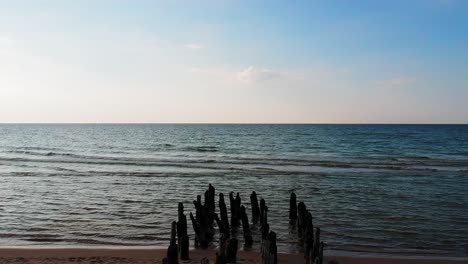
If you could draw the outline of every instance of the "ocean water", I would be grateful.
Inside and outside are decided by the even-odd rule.
[[[202,194],[211,182],[219,193],[240,192],[243,202],[250,211],[249,194],[254,190],[265,199],[270,210],[269,217],[272,227],[278,234],[280,251],[296,251],[295,234],[288,228],[288,201],[291,191],[296,192],[299,201],[304,201],[312,213],[315,225],[321,228],[327,251],[351,252],[365,252],[376,254],[445,256],[468,257],[468,125],[165,125],[51,125],[24,125],[2,124],[0,128],[0,246],[91,246],[168,246],[171,221],[176,220],[178,202],[185,202],[186,211],[194,211],[191,202],[197,194]]]

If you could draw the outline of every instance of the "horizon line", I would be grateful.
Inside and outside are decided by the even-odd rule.
[[[289,123],[283,122],[279,123],[257,122],[259,123],[253,122],[0,122],[0,125],[468,125],[468,123],[337,123],[315,123],[311,122]]]

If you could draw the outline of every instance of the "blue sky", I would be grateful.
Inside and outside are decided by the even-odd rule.
[[[0,122],[205,122],[332,123],[468,123],[468,22],[468,1],[458,0],[369,1],[202,1],[34,0],[0,1]]]

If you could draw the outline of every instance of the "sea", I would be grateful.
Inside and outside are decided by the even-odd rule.
[[[268,124],[0,124],[0,246],[135,246],[168,247],[171,222],[177,219],[177,203],[183,202],[187,213],[194,212],[193,200],[204,193],[211,182],[218,193],[239,192],[251,218],[249,194],[254,191],[267,202],[271,229],[277,233],[279,252],[300,252],[295,231],[289,224],[288,213],[290,193],[295,192],[299,201],[303,201],[312,214],[314,226],[321,228],[321,238],[326,244],[326,253],[387,255],[468,257],[468,125],[357,125],[307,124],[276,125]],[[252,225],[255,247],[259,245],[259,226]],[[190,238],[195,237],[189,222]]]

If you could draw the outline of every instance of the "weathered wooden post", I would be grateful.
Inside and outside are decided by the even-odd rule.
[[[238,241],[238,240],[234,238],[230,238],[228,242],[226,252],[226,262],[229,263],[236,263],[237,259]]]
[[[265,200],[262,197],[260,200],[260,223],[263,224],[264,222],[264,213],[266,206]]]
[[[320,244],[321,246],[320,239],[320,228],[317,227],[315,230],[314,236],[314,240],[313,257],[314,262],[315,260],[320,258]]]
[[[201,204],[201,199],[199,194],[196,199],[198,200],[193,201],[196,211],[196,219],[195,219],[198,224],[199,233],[198,235],[200,246],[204,248],[208,247],[209,242],[210,242],[214,235],[212,232],[210,222],[208,215],[207,206]]]
[[[277,264],[277,251],[276,238],[276,234],[273,230],[268,234],[267,239],[267,241],[264,253],[262,255],[262,264]]]
[[[219,248],[217,253],[216,254],[216,264],[226,264],[226,236],[222,234],[220,237]]]
[[[312,216],[310,212],[307,212],[306,216],[305,231],[303,238],[304,256],[306,260],[306,264],[311,264],[314,262],[314,258],[315,258],[313,250],[314,246],[314,229],[312,221]]]
[[[223,193],[220,193],[219,196],[219,207],[221,220],[223,224],[226,231],[225,233],[229,235],[230,231],[229,219],[228,217],[227,208],[225,202]]]
[[[303,202],[299,202],[298,207],[298,219],[297,221],[298,225],[298,229],[297,227],[299,237],[302,237],[304,234],[305,230],[305,226],[307,210],[306,206]]]
[[[196,248],[198,246],[200,242],[200,238],[201,234],[200,227],[199,223],[198,223],[191,212],[190,213],[190,217],[195,234],[195,244]]]
[[[289,214],[290,224],[295,225],[297,221],[297,202],[296,195],[293,191],[293,193],[291,193],[290,200]]]
[[[167,251],[167,263],[170,264],[178,264],[178,248],[176,242],[176,223],[175,220],[172,224],[171,231],[171,241]]]
[[[252,222],[253,224],[257,224],[260,216],[260,209],[259,207],[257,195],[255,191],[254,190],[250,196],[251,203],[252,209]]]
[[[240,208],[240,212],[243,230],[244,238],[244,243],[245,247],[251,247],[253,243],[253,239],[251,233],[248,218],[245,206],[241,206]]]
[[[215,206],[215,189],[210,183],[208,189],[205,193],[205,203],[204,205],[207,215],[208,224],[211,226],[214,220]]]
[[[179,249],[179,252],[182,260],[188,260],[189,258],[189,239],[187,229],[187,220],[185,215],[184,214],[184,210],[183,203],[179,203],[178,208],[178,212],[177,233]]]
[[[219,229],[219,233],[222,234],[226,234],[226,230],[224,226],[224,223],[219,219],[218,214],[215,213],[214,216],[215,221],[218,226]]]
[[[231,216],[231,228],[232,228],[234,232],[235,230],[239,225],[239,218],[240,200],[239,194],[238,192],[236,198],[234,198],[233,193],[232,191],[229,195],[230,200]]]

